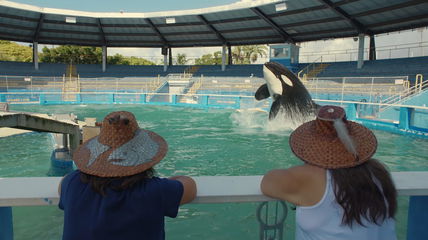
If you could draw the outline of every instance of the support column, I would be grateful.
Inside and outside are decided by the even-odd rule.
[[[399,118],[399,123],[398,127],[401,129],[409,130],[412,125],[412,121],[414,113],[414,108],[405,107],[401,107],[400,109]]]
[[[226,65],[225,67],[226,63],[226,45],[223,45],[222,48],[222,71],[225,71]]]
[[[365,35],[363,34],[359,34],[358,39],[359,37],[359,41],[358,56],[358,61],[357,68],[360,69],[361,69],[364,63],[364,43]]]
[[[0,240],[13,240],[13,225],[12,208],[10,207],[0,207]]]
[[[369,55],[369,60],[376,60],[376,52],[375,41],[375,37],[374,35],[370,35],[370,39],[369,46],[370,44]]]
[[[170,48],[172,47],[168,48],[169,52],[168,56],[169,54],[169,66],[172,66],[173,65],[172,60],[172,48]]]
[[[166,72],[168,68],[168,62],[167,64],[168,58],[168,56],[166,55],[164,55],[164,72]]]
[[[105,72],[106,70],[107,54],[107,46],[102,46],[102,72]]]
[[[408,213],[407,240],[425,240],[428,235],[428,229],[426,223],[428,219],[428,196],[410,196],[408,211]]]
[[[38,42],[33,42],[33,62],[35,70],[39,70],[38,55]]]
[[[168,58],[167,59],[168,52],[168,48],[166,47],[162,47],[161,49],[161,53],[164,57],[163,64],[164,62],[164,72],[166,72],[168,67],[168,62],[167,64]]]
[[[231,46],[229,45],[227,46],[228,50],[228,65],[232,65],[232,53]]]

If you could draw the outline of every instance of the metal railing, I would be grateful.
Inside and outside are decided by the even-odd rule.
[[[419,43],[412,43],[406,44],[376,47],[376,55],[378,60],[383,59],[408,58],[424,56],[428,56],[428,42],[421,42]],[[324,56],[324,62],[356,61],[358,57],[358,50],[356,47],[355,49],[335,50],[324,51],[310,52],[306,52],[300,51],[299,60],[300,63],[310,63],[315,61],[320,56]],[[364,51],[365,60],[369,60],[368,59],[370,48],[365,48]]]
[[[406,89],[398,94],[391,96],[388,98],[384,99],[381,103],[388,104],[395,104],[406,100],[409,99],[417,94],[421,93],[424,88],[425,90],[428,86],[428,80],[423,81],[423,76],[419,73],[416,78],[416,80],[415,85],[411,87]]]
[[[408,85],[404,84],[408,81],[408,76],[391,76],[387,77],[336,77],[314,78],[309,79],[304,83],[309,92],[311,93],[314,98],[344,100],[349,100],[350,96],[353,100],[357,100],[376,103],[380,102],[384,99],[394,95],[401,94],[406,90]]]
[[[306,82],[308,78],[310,78],[314,76],[309,76],[310,73],[314,71],[321,65],[323,61],[322,60],[322,56],[321,56],[315,60],[310,64],[298,72],[298,77],[301,81]]]
[[[62,177],[18,177],[16,178],[0,178],[0,212],[1,219],[0,228],[4,240],[13,240],[13,234],[12,207],[21,206],[52,206],[57,205],[59,201],[58,186]],[[259,218],[260,210],[263,206],[263,202],[275,200],[263,195],[260,189],[260,183],[263,176],[199,176],[194,178],[198,189],[196,199],[189,204],[210,203],[226,203],[249,202],[262,202],[257,211],[257,217]],[[420,215],[415,214],[409,209],[418,209],[426,204],[425,196],[428,196],[428,172],[392,172],[391,174],[397,190],[400,196],[410,196],[407,229],[417,228],[426,224],[427,219],[422,219]],[[259,239],[263,240],[272,239],[264,236],[261,228]],[[282,240],[282,234],[275,239]],[[425,232],[419,230],[419,236]]]

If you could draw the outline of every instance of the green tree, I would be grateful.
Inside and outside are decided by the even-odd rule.
[[[102,52],[101,48],[97,47],[85,47],[68,45],[64,45],[54,48],[50,48],[44,47],[40,55],[40,59],[42,62],[53,63],[58,63],[87,64],[101,64]]]
[[[143,58],[138,58],[140,57],[131,56],[133,57],[125,57],[125,61],[129,62],[128,63],[128,65],[154,65],[156,64],[152,62]],[[123,65],[125,65],[124,63]]]
[[[126,61],[124,56],[120,54],[116,54],[112,56],[107,56],[107,64],[118,65],[129,65],[129,62]]]
[[[176,64],[181,65],[186,65],[189,60],[187,58],[186,54],[182,54],[178,53],[176,59]]]
[[[27,62],[31,62],[32,60],[32,48],[30,47],[21,45],[14,42],[4,40],[0,40],[0,60],[3,61],[10,61]]]
[[[235,64],[248,64],[253,63],[257,61],[258,57],[266,57],[267,55],[268,48],[264,45],[246,45],[244,46],[236,46],[232,48],[232,57]]]
[[[195,64],[198,65],[220,65],[222,62],[221,55],[221,51],[217,51],[212,54],[206,54],[201,56],[201,58],[197,58],[195,61]]]
[[[87,47],[77,46],[65,45],[60,47],[50,48],[44,47],[42,50],[41,56],[40,58],[42,62],[52,63],[93,64],[101,64],[102,60],[102,49],[98,47]],[[133,57],[126,57],[120,54],[116,54],[112,56],[107,56],[107,64],[126,65],[154,65],[154,63],[143,58]]]

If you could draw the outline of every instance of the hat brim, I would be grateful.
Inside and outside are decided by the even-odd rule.
[[[303,124],[296,129],[290,136],[289,142],[292,152],[299,158],[305,162],[313,165],[328,169],[345,168],[356,166],[368,161],[375,153],[377,146],[377,141],[375,135],[367,128],[360,124],[350,121],[347,122],[349,134],[353,140],[357,151],[358,158],[356,160],[355,156],[348,151],[337,136],[332,137],[321,133],[317,133],[316,128],[316,120],[314,120]]]
[[[154,132],[144,129],[139,130],[146,134],[144,135],[158,146],[156,150],[150,149],[154,152],[148,161],[140,164],[129,166],[122,166],[111,162],[119,162],[116,160],[111,161],[111,156],[115,148],[109,148],[105,151],[101,151],[88,146],[92,141],[96,140],[97,136],[90,139],[78,147],[73,154],[73,160],[80,171],[92,175],[103,177],[121,177],[134,175],[145,171],[160,162],[166,155],[168,148],[167,143],[164,138]],[[94,159],[94,155],[96,156],[93,162],[89,159]]]

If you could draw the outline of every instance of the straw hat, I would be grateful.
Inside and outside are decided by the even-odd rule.
[[[99,135],[83,143],[73,154],[73,159],[80,171],[92,175],[103,177],[119,177],[128,176],[143,172],[158,163],[166,154],[168,146],[165,140],[159,135],[151,131],[139,128],[137,121],[132,113],[124,111],[110,113],[104,118]]]
[[[336,106],[324,106],[319,109],[316,120],[305,123],[299,127],[291,134],[289,144],[294,154],[302,160],[307,163],[328,169],[345,168],[356,166],[368,161],[375,153],[377,146],[377,141],[375,135],[367,128],[360,124],[346,120],[345,112],[343,108]]]

